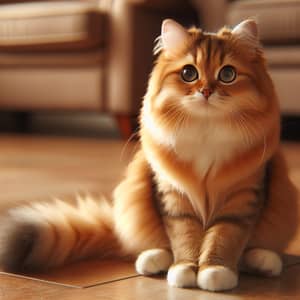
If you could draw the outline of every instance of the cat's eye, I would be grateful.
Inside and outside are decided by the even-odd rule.
[[[236,77],[236,72],[235,68],[229,65],[226,65],[220,70],[218,76],[218,80],[226,84],[230,83],[234,81]]]
[[[183,81],[188,82],[192,82],[198,79],[198,72],[196,68],[192,65],[185,65],[181,71],[181,77]]]

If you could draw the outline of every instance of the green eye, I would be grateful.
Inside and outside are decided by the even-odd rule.
[[[194,81],[198,79],[198,72],[196,68],[192,65],[185,65],[182,70],[181,72],[181,76],[182,80],[186,82],[190,82]]]
[[[228,66],[224,66],[219,72],[218,76],[218,80],[222,82],[227,84],[233,82],[235,80],[236,76],[236,72],[233,66],[227,65]]]

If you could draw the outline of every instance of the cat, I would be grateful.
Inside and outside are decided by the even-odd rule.
[[[297,232],[296,224],[298,204],[296,189],[288,178],[288,171],[279,146],[280,126],[280,112],[277,97],[266,67],[263,51],[258,38],[257,25],[254,20],[245,20],[232,29],[224,27],[216,33],[208,33],[196,28],[186,29],[173,20],[167,19],[162,24],[162,31],[154,50],[158,58],[150,77],[140,116],[139,147],[126,172],[125,176],[113,193],[113,203],[103,200],[89,199],[79,199],[76,207],[58,200],[52,203],[38,203],[14,208],[1,218],[0,249],[0,266],[7,271],[20,271],[54,267],[90,256],[119,256],[128,259],[136,259],[135,266],[139,274],[150,275],[166,272],[169,285],[183,288],[196,287],[210,291],[230,290],[238,285],[239,270],[270,276],[278,276],[282,270],[281,254]]]

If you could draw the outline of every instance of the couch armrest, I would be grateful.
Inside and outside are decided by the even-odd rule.
[[[138,113],[141,103],[142,98],[146,91],[148,77],[152,67],[153,61],[153,56],[152,51],[155,39],[160,33],[160,28],[162,20],[167,17],[172,17],[172,7],[165,10],[147,6],[146,3],[159,3],[165,1],[135,0],[115,0],[110,15],[110,40],[108,44],[110,45],[108,63],[108,76],[106,84],[108,88],[106,97],[107,101],[107,110],[116,114],[128,114],[133,115]],[[192,11],[191,8],[184,11],[184,16],[188,17]]]

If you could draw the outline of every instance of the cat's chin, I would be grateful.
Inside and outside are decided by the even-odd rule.
[[[202,101],[196,102],[198,101],[193,101],[184,105],[186,112],[192,116],[197,117],[211,117],[216,116],[221,112],[218,112],[214,106],[209,103],[210,102],[206,100],[206,102]]]

